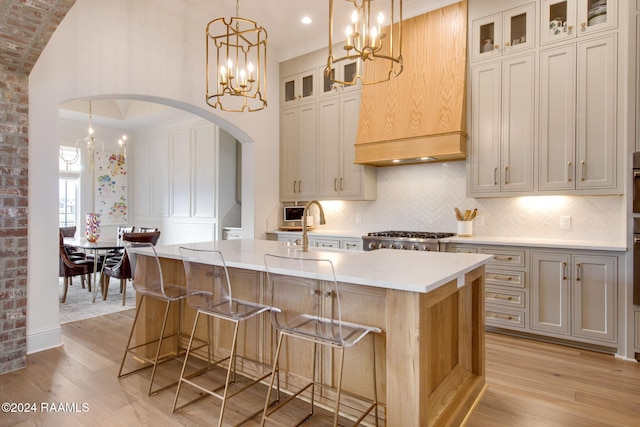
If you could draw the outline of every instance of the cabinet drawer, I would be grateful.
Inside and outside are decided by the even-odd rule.
[[[486,324],[498,327],[515,327],[524,329],[525,325],[525,312],[520,312],[500,309],[488,308],[485,310],[486,316]]]
[[[447,252],[460,253],[477,253],[479,248],[464,246],[450,245],[452,246],[448,246]]]
[[[518,271],[500,270],[491,268],[487,268],[485,272],[485,281],[487,285],[496,285],[513,287],[520,288],[524,288],[525,286],[526,273],[523,271]]]
[[[323,248],[334,248],[339,249],[340,247],[340,242],[339,240],[327,239],[321,239],[315,238],[313,242],[313,246]]]
[[[525,300],[525,291],[519,291],[499,288],[487,287],[485,291],[485,301],[488,305],[491,304],[514,307],[515,308],[525,308],[526,305]]]
[[[508,250],[487,248],[483,248],[481,253],[493,255],[493,259],[487,265],[499,266],[522,267],[526,267],[526,262],[525,251],[513,250]]]

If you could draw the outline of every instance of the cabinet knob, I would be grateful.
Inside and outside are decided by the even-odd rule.
[[[580,26],[581,26],[581,30],[584,31],[585,31],[587,25],[584,21]]]
[[[570,24],[567,28],[569,33],[571,33],[572,29],[573,31],[573,26],[571,25]]]
[[[499,49],[499,45],[497,44],[495,44],[494,48],[495,50]]]
[[[505,47],[509,47],[510,46],[510,42],[506,41],[508,42],[505,42]]]

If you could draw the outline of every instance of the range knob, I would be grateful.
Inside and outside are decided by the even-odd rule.
[[[390,243],[389,245],[389,249],[396,249],[396,245],[394,243]]]
[[[383,243],[379,243],[378,245],[378,249],[381,249],[386,248],[386,245]]]
[[[376,244],[374,242],[370,242],[368,243],[368,247],[371,251],[372,250],[376,249]]]
[[[400,244],[400,245],[399,249],[406,250],[409,248],[404,244]]]
[[[413,244],[411,248],[411,250],[418,251],[416,250],[420,250],[420,249],[417,244]]]

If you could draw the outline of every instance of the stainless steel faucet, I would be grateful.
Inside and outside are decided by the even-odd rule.
[[[302,252],[308,252],[308,242],[307,221],[307,213],[311,205],[314,204],[318,206],[320,214],[320,224],[322,225],[326,224],[325,215],[322,206],[317,200],[313,200],[308,202],[305,206],[303,211],[302,226],[302,232],[303,230],[302,239],[302,247],[303,245]]]

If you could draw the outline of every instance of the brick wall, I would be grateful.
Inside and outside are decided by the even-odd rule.
[[[28,253],[27,240],[28,224],[28,76],[43,49],[57,27],[76,0],[0,0],[0,304],[0,374],[25,367],[26,361],[26,310],[27,259]]]

